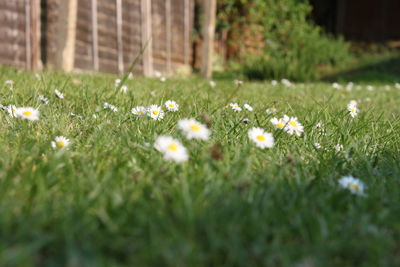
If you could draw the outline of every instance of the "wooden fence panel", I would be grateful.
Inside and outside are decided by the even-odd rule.
[[[0,32],[2,33],[0,36],[0,64],[9,65],[18,68],[36,69],[40,67],[40,33],[39,29],[40,25],[40,9],[38,0],[15,0],[11,1],[0,1]]]
[[[122,3],[122,15],[123,21],[122,30],[123,50],[124,72],[128,69],[135,58],[140,52],[142,42],[141,33],[141,5],[140,1],[136,0],[124,0]],[[138,74],[143,72],[143,68],[140,60],[139,63],[135,66],[134,73]]]
[[[151,6],[152,12],[152,25],[153,61],[154,71],[158,71],[164,73],[166,72],[167,66],[166,62],[167,58],[166,53],[167,48],[166,41],[166,27],[165,4],[165,0],[152,0],[152,8]]]
[[[79,0],[78,2],[76,34],[75,47],[75,68],[79,69],[88,70],[96,70],[94,62],[93,40],[92,9],[92,2],[88,0]]]

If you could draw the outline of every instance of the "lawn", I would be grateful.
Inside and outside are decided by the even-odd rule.
[[[393,83],[355,84],[351,90],[344,84],[336,90],[329,82],[272,86],[270,82],[245,82],[239,87],[232,81],[216,80],[216,88],[198,78],[168,80],[136,78],[127,81],[128,92],[117,91],[114,84],[116,77],[109,75],[70,75],[53,73],[33,74],[2,68],[0,72],[0,103],[5,106],[13,104],[19,107],[33,107],[39,110],[39,119],[35,121],[11,117],[6,110],[0,113],[0,266],[121,266],[400,266],[400,120],[400,91]],[[161,135],[171,135],[187,148],[188,160],[180,163],[165,160],[163,153],[154,148],[155,140]],[[177,127],[178,120],[192,117],[211,128],[209,140],[188,140]],[[168,99],[179,103],[178,112],[170,112],[163,106],[165,117],[161,120],[154,120],[148,116],[137,117],[130,112],[135,106],[163,105]],[[281,118],[286,114],[297,119],[305,128],[300,137],[277,128],[269,121],[274,117]],[[262,149],[249,139],[248,130],[254,127],[259,127],[272,134],[275,140],[274,147]],[[366,186],[362,195],[342,187],[338,181],[344,176],[355,176]],[[70,145],[64,148],[50,145],[57,135],[70,139]],[[356,99],[359,111],[355,117],[351,117],[346,104]],[[118,107],[117,113],[103,107],[105,102]],[[244,109],[236,113],[229,105],[236,102]],[[278,114],[267,114],[265,109],[277,107]],[[65,94],[63,100],[54,95],[55,88]],[[255,109],[251,112],[242,107],[246,102]],[[40,94],[50,102],[46,104],[39,99]],[[5,80],[14,80],[14,85],[5,84]]]

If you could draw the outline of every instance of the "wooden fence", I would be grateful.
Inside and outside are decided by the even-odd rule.
[[[37,69],[40,67],[40,11],[39,0],[13,0],[11,1],[0,1],[0,64],[12,65],[18,68]]]
[[[0,35],[0,63],[22,68],[37,69],[42,61],[45,66],[58,69],[120,73],[126,71],[143,46],[148,45],[140,62],[134,70],[135,73],[153,76],[156,70],[167,75],[177,72],[181,67],[190,68],[192,61],[192,45],[191,39],[194,21],[194,0],[13,0],[0,2],[0,30],[7,33]]]

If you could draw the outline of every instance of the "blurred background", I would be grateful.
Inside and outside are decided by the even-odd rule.
[[[0,5],[0,64],[17,68],[37,71],[42,69],[83,72],[125,73],[134,61],[133,74],[151,77],[158,76],[188,75],[199,71],[205,78],[278,79],[286,78],[296,81],[306,81],[315,80],[369,82],[379,81],[398,82],[400,67],[398,52],[400,45],[400,20],[396,17],[400,7],[400,1],[394,0],[237,0],[1,0]]]

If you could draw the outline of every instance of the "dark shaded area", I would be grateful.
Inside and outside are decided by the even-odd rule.
[[[361,66],[342,71],[335,74],[324,77],[323,80],[332,82],[335,81],[363,83],[393,83],[400,82],[400,56],[391,58],[383,59],[379,61],[368,63]]]
[[[338,35],[342,35],[348,40],[355,41],[380,42],[400,39],[400,21],[398,18],[398,13],[400,9],[400,0],[355,0],[350,1],[342,0],[309,0],[313,7],[312,18],[315,22],[329,32]]]

